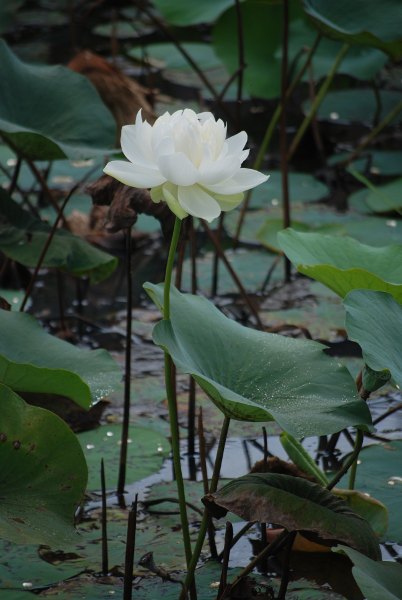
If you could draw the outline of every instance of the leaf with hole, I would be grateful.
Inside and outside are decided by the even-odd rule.
[[[7,386],[0,384],[0,462],[2,466],[0,474],[1,499],[0,506],[0,537],[14,542],[26,544],[33,543],[49,544],[72,538],[76,535],[73,527],[75,511],[84,494],[87,478],[87,469],[84,457],[78,441],[67,425],[58,417],[49,411],[28,405]]]
[[[0,40],[0,78],[3,84],[0,99],[0,131],[5,141],[10,144],[17,153],[31,160],[52,160],[64,158],[79,159],[112,152],[115,138],[115,124],[112,116],[87,78],[63,66],[50,66],[34,65],[21,62],[8,47],[5,42]]]
[[[0,381],[17,392],[32,392],[52,394],[68,397],[84,408],[89,408],[92,401],[96,401],[106,396],[121,379],[120,368],[105,350],[88,351],[74,346],[47,333],[32,316],[19,312],[0,310]]]
[[[349,508],[345,502],[321,486],[301,478],[287,475],[262,473],[258,474],[249,474],[234,480],[215,493],[204,496],[203,502],[214,516],[221,517],[230,511],[247,521],[265,522],[279,524],[289,531],[297,531],[317,542],[332,546],[340,542],[357,549],[375,559],[381,558],[381,554],[376,537],[368,523]]]
[[[278,233],[278,239],[281,247],[290,260],[294,263],[298,271],[326,285],[341,297],[345,296],[348,292],[354,289],[368,289],[389,292],[398,302],[402,303],[402,245],[393,244],[383,247],[375,247],[362,244],[349,237],[338,237],[314,233],[306,233],[296,232],[290,228]]]
[[[353,380],[346,369],[325,354],[321,344],[262,332],[244,327],[223,315],[215,306],[204,298],[180,293],[175,288],[171,292],[171,321],[163,320],[155,326],[153,336],[154,342],[168,352],[179,369],[192,375],[199,385],[226,416],[239,420],[252,421],[275,421],[283,428],[297,437],[335,432],[349,425],[369,424],[371,420],[366,404],[357,397]],[[157,286],[147,283],[144,288],[158,306],[163,304],[163,285]]]

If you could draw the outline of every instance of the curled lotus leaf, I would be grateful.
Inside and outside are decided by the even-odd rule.
[[[247,521],[265,522],[279,524],[289,531],[297,531],[313,541],[326,545],[333,546],[340,542],[358,550],[377,561],[381,556],[378,541],[368,522],[351,510],[348,504],[321,486],[301,478],[287,475],[262,473],[258,474],[253,473],[233,480],[216,493],[204,496],[203,501],[214,517],[220,518],[230,511]]]

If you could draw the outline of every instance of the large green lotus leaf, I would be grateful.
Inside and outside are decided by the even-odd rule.
[[[100,469],[101,459],[104,459],[107,488],[114,489],[119,466],[121,432],[122,426],[114,424],[99,427],[95,429],[78,434],[78,438],[82,446],[87,462],[89,471],[88,484],[88,490],[100,490]],[[131,426],[129,430],[129,439],[126,478],[128,484],[138,481],[160,470],[163,461],[169,453],[169,445],[167,439],[155,430],[143,427]]]
[[[341,40],[350,44],[356,44],[378,48],[387,53],[396,60],[402,55],[402,36],[400,26],[402,19],[402,6],[399,0],[385,0],[380,3],[375,0],[355,0],[352,4],[347,0],[307,0],[303,0],[303,5],[306,12],[312,19],[316,26],[326,35]]]
[[[359,464],[357,470],[355,487],[360,491],[378,499],[388,508],[388,530],[382,539],[402,544],[402,522],[400,516],[400,508],[402,501],[402,479],[401,475],[402,453],[402,441],[392,441],[384,444],[377,444],[364,448],[359,455]],[[348,485],[348,476],[344,476],[339,485],[344,487]]]
[[[325,235],[314,233],[306,233],[296,232],[290,228],[278,233],[278,239],[281,247],[285,253],[296,266],[298,271],[325,284],[342,298],[350,291],[354,289],[369,289],[388,292],[398,301],[402,304],[402,245],[393,244],[388,246],[378,248],[362,244],[351,238]]]
[[[0,485],[1,489],[0,508],[0,537],[18,543],[53,543],[73,536],[75,532],[73,526],[75,511],[84,494],[87,477],[87,469],[83,453],[75,436],[63,420],[46,410],[28,405],[7,386],[0,384],[0,409],[1,419],[0,430]]]
[[[344,304],[346,312],[346,328],[350,339],[356,342],[361,346],[365,363],[375,371],[386,369],[390,371],[395,382],[402,388],[402,363],[401,350],[402,328],[402,306],[391,297],[388,293],[365,290],[354,290],[348,294],[344,300]]]
[[[29,267],[35,267],[50,233],[50,226],[33,216],[23,209],[2,190],[0,190],[0,250],[9,257]],[[116,258],[96,248],[84,240],[63,229],[58,229],[55,234],[44,259],[43,267],[58,268],[77,276],[88,275],[93,283],[101,281],[109,276],[115,269],[118,262]]]
[[[354,122],[372,125],[375,117],[381,119],[401,102],[401,95],[399,91],[381,91],[378,99],[371,88],[361,89],[354,89],[330,92],[325,97],[318,110],[317,115],[319,119],[327,120],[335,122],[348,123]],[[402,107],[400,113],[395,116],[391,123],[396,124],[402,120]],[[310,109],[311,103],[308,99],[303,105],[305,112]]]
[[[90,351],[78,348],[47,333],[31,315],[19,312],[0,310],[0,381],[16,391],[56,394],[70,398],[84,408],[88,408],[92,401],[96,401],[106,396],[121,379],[120,368],[105,350]]]
[[[289,172],[289,196],[292,203],[309,202],[313,202],[319,200],[328,195],[329,191],[328,187],[307,173],[295,172]],[[264,183],[253,190],[250,203],[250,208],[264,208],[282,206],[282,189],[281,172],[269,170],[269,179]]]
[[[232,0],[203,0],[203,3],[196,0],[154,0],[155,5],[161,13],[165,20],[172,25],[183,26],[192,25],[202,23],[209,23],[213,21],[224,11],[232,5]]]
[[[360,589],[367,600],[402,600],[402,565],[389,561],[374,561],[363,554],[350,548],[341,545],[336,549],[343,551],[350,559],[354,564],[352,573]]]
[[[0,41],[0,78],[2,82],[2,93],[0,97],[0,131],[5,139],[10,141],[17,151],[26,157],[35,160],[51,160],[63,158],[79,159],[112,152],[115,136],[115,124],[112,116],[103,103],[91,83],[84,77],[63,66],[41,66],[24,64],[13,54],[4,41]]]
[[[217,492],[204,497],[203,501],[215,516],[221,517],[230,511],[247,521],[254,521],[280,524],[289,531],[299,531],[313,535],[316,541],[324,541],[331,545],[341,542],[359,550],[376,560],[381,557],[379,545],[375,535],[367,521],[359,516],[342,500],[321,486],[301,478],[281,474],[253,473],[233,480]]]
[[[171,320],[158,322],[154,330],[154,342],[168,351],[176,365],[183,371],[192,375],[200,386],[225,415],[238,420],[253,421],[275,421],[283,428],[297,437],[335,432],[350,424],[369,424],[371,420],[366,404],[357,398],[354,383],[347,370],[325,354],[322,345],[311,341],[299,340],[249,329],[224,316],[215,306],[204,298],[180,293],[174,288],[171,293]],[[162,303],[163,286],[157,286],[148,283],[143,286],[159,307]]]
[[[274,98],[280,96],[280,70],[282,49],[282,26],[283,8],[280,2],[262,2],[258,0],[249,0],[241,6],[246,68],[244,72],[244,84],[251,95],[266,98]],[[213,42],[216,52],[231,73],[235,73],[238,68],[237,10],[233,5],[218,20],[213,30]],[[302,65],[303,58],[300,59],[300,50],[304,47],[311,47],[317,35],[316,31],[304,13],[299,2],[292,0],[290,4],[289,48],[289,59],[291,63],[299,57],[298,67]],[[368,80],[386,63],[386,55],[376,50],[356,47],[351,48],[339,67],[339,72]],[[339,51],[341,43],[323,38],[312,60],[313,76],[317,79],[326,75],[333,64],[334,58]]]

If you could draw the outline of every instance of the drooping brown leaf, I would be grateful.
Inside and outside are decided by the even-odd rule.
[[[294,476],[295,477],[301,477],[313,482],[318,483],[316,479],[312,476],[308,474],[300,469],[295,465],[293,463],[282,460],[278,456],[268,457],[267,461],[261,460],[256,462],[251,469],[250,473],[276,473]]]
[[[279,524],[289,531],[297,531],[316,542],[333,545],[341,542],[377,560],[381,557],[377,539],[368,522],[351,510],[348,504],[321,486],[298,477],[276,474],[258,474],[254,473],[233,480],[216,493],[205,495],[202,501],[214,517],[220,518],[230,511],[246,520]]]
[[[19,395],[27,402],[31,405],[47,409],[56,414],[66,422],[71,428],[76,433],[89,430],[98,427],[104,411],[110,404],[107,400],[101,400],[96,403],[86,410],[79,406],[69,398],[62,396],[51,394],[20,392]]]
[[[118,133],[117,145],[119,141],[121,126],[134,123],[136,115],[141,108],[142,110],[143,118],[152,124],[156,117],[148,98],[151,96],[151,91],[132,79],[123,74],[117,67],[95,53],[86,50],[78,53],[68,64],[71,69],[87,77],[96,88],[103,101],[112,113],[116,121]]]

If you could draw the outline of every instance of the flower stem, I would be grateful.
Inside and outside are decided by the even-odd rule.
[[[176,217],[167,261],[165,276],[164,291],[164,295],[163,316],[166,321],[170,318],[170,292],[173,268],[175,256],[180,234],[181,226],[181,220],[177,217]]]
[[[262,164],[266,153],[280,118],[282,110],[282,105],[280,102],[276,108],[267,127],[256,158],[253,164],[252,168],[256,170],[260,170]],[[287,90],[286,95],[286,101],[290,98],[298,84],[304,75],[321,40],[321,35],[319,34],[307,54],[305,62],[303,66],[294,79]],[[239,217],[233,242],[233,248],[237,247],[246,212],[251,198],[252,190],[249,190],[246,194]]]
[[[172,376],[172,359],[166,351],[164,356],[165,372],[165,382],[168,405],[171,435],[171,441],[174,470],[176,480],[180,511],[182,533],[187,567],[190,564],[192,552],[191,547],[184,486],[180,457],[180,446],[177,407],[175,397],[174,382]],[[164,288],[164,298],[163,315],[165,320],[170,319],[170,292],[174,260],[180,234],[181,220],[176,217],[175,223],[170,246],[166,268]]]

